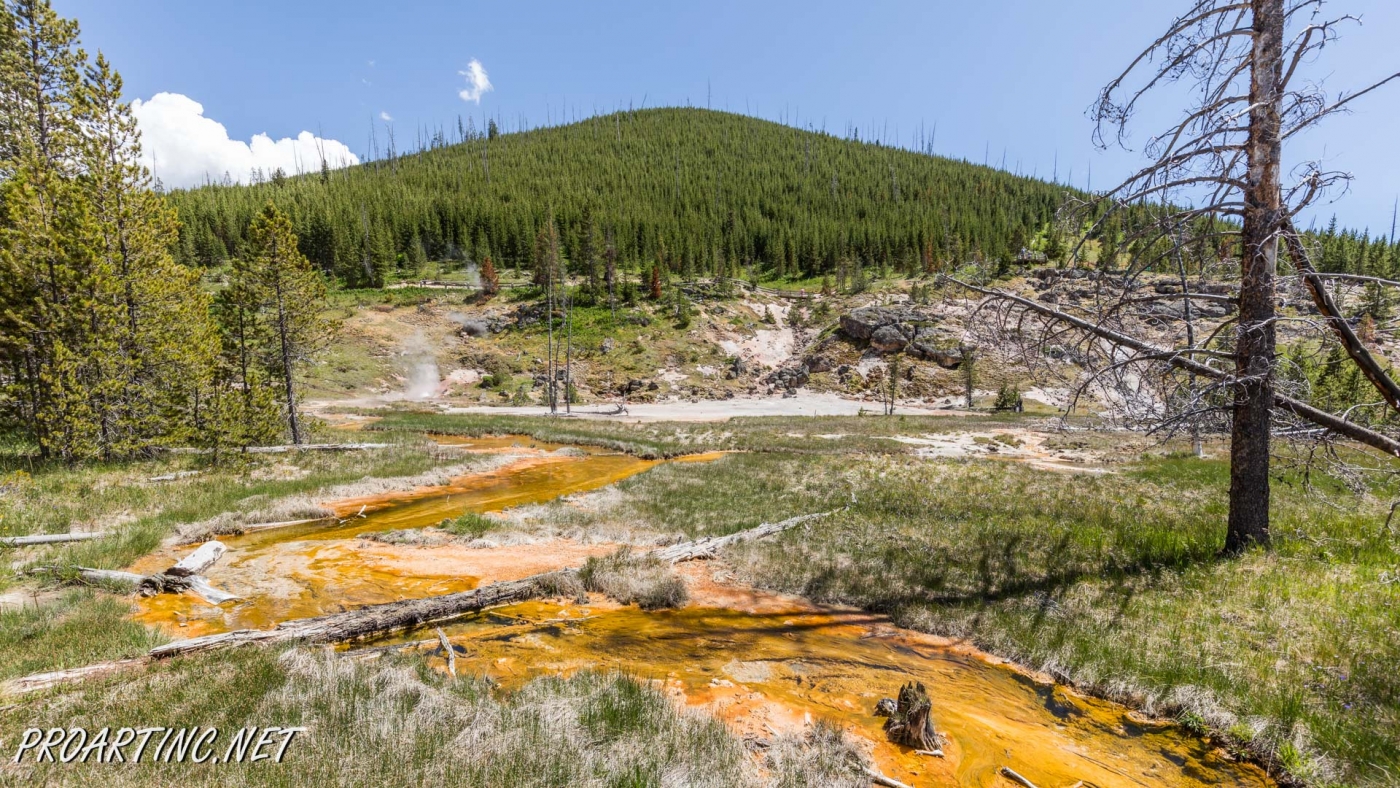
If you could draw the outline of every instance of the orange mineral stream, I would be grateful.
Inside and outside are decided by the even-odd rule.
[[[534,601],[486,612],[445,628],[457,652],[457,669],[488,675],[508,689],[538,675],[592,669],[617,670],[654,682],[677,701],[716,714],[741,734],[761,738],[800,729],[823,717],[841,724],[865,747],[882,773],[913,786],[1016,786],[998,770],[1008,766],[1041,788],[1132,786],[1272,786],[1259,768],[1233,762],[1221,750],[1175,726],[1143,718],[1114,704],[1090,699],[955,642],[899,629],[877,614],[813,604],[716,580],[714,565],[701,562],[683,566],[693,601],[680,611],[645,612],[594,596],[585,604]],[[143,598],[136,618],[180,638],[241,628],[268,628],[280,621],[388,601],[447,593],[581,563],[588,556],[611,552],[613,544],[582,545],[565,540],[498,548],[392,545],[355,538],[370,531],[421,528],[468,511],[492,511],[603,487],[649,469],[659,463],[595,451],[581,457],[553,454],[556,447],[514,438],[450,440],[470,450],[518,452],[520,460],[494,471],[455,479],[450,485],[330,504],[345,521],[334,520],[228,538],[229,554],[207,574],[213,584],[245,598],[216,607],[188,594]],[[933,702],[936,729],[947,738],[942,759],[888,743],[872,708],[910,679],[925,683]],[[158,570],[193,548],[166,550],[142,560],[132,571]],[[383,643],[423,640],[420,632],[386,639]]]

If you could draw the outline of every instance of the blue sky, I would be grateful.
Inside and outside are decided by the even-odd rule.
[[[622,107],[688,104],[742,112],[842,132],[851,125],[908,143],[916,129],[937,127],[937,153],[995,164],[1048,176],[1058,163],[1060,179],[1103,187],[1139,161],[1137,152],[1095,151],[1085,111],[1102,83],[1116,74],[1186,1],[1040,0],[837,2],[713,2],[689,4],[646,2],[380,2],[105,0],[53,0],[60,13],[80,20],[86,47],[105,51],[126,79],[127,98],[148,100],[162,91],[191,98],[236,141],[267,133],[272,141],[308,131],[343,143],[354,155],[366,153],[371,122],[382,140],[386,113],[403,148],[419,125],[455,125],[457,116],[527,118],[531,125]],[[1362,101],[1356,112],[1310,134],[1295,151],[1356,175],[1351,192],[1314,212],[1387,234],[1400,181],[1400,82]],[[1363,14],[1365,21],[1312,68],[1334,91],[1400,71],[1400,3],[1393,0],[1332,0],[1329,11]],[[168,131],[167,162],[156,162],[173,180],[206,165],[192,142],[201,133],[181,126]],[[460,98],[470,61],[479,61],[493,87],[476,102]],[[1170,116],[1144,115],[1137,140]]]

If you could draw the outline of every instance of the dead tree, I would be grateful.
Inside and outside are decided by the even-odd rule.
[[[923,751],[940,751],[940,742],[933,725],[931,703],[923,682],[910,682],[901,687],[893,711],[883,727],[890,741]]]
[[[1298,165],[1285,180],[1282,164],[1286,141],[1400,75],[1392,75],[1358,91],[1331,96],[1302,74],[1352,17],[1322,18],[1323,0],[1197,0],[1103,89],[1092,109],[1097,145],[1126,144],[1128,129],[1141,103],[1170,84],[1185,85],[1194,98],[1179,122],[1148,140],[1144,150],[1149,163],[1111,191],[1075,207],[1095,223],[1070,258],[1080,259],[1079,250],[1113,213],[1138,217],[1138,225],[1123,242],[1136,250],[1126,273],[1096,278],[1098,299],[1084,314],[1085,325],[1103,332],[1066,325],[1055,309],[1038,337],[1042,343],[1072,334],[1101,361],[1094,373],[1135,387],[1131,401],[1142,406],[1142,417],[1179,423],[1184,415],[1225,412],[1231,435],[1230,507],[1225,552],[1269,544],[1269,479],[1271,434],[1278,425],[1276,277],[1280,241],[1296,237],[1291,218],[1320,197],[1344,185],[1349,174],[1326,171],[1318,161]],[[1153,299],[1138,293],[1141,273],[1168,268],[1175,255],[1191,244],[1226,251],[1237,260],[1236,316],[1199,338],[1189,317],[1190,334],[1165,346],[1124,344],[1119,338],[1141,336],[1134,314]],[[1388,394],[1393,382],[1342,336],[1349,353],[1383,394]],[[1143,368],[1207,376],[1212,384],[1183,394],[1177,378],[1143,375]],[[1325,431],[1346,433],[1346,417],[1285,407],[1286,412],[1316,422],[1325,415]],[[1028,310],[984,289],[1010,319],[1025,315]],[[1187,305],[1212,294],[1187,294],[1185,285],[1175,297]],[[1340,335],[1343,326],[1334,310],[1329,322]],[[1302,244],[1289,242],[1297,266]],[[1162,215],[1142,221],[1159,202]],[[1318,411],[1290,396],[1288,401]]]

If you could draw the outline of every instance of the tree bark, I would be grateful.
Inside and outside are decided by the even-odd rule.
[[[1236,375],[1231,442],[1230,501],[1225,553],[1237,553],[1255,545],[1268,546],[1270,486],[1269,474],[1271,413],[1274,397],[1273,372],[1275,353],[1275,275],[1279,236],[1284,218],[1280,188],[1281,137],[1280,98],[1283,58],[1284,9],[1282,0],[1252,0],[1253,24],[1249,133],[1247,143],[1248,171],[1244,195],[1245,209],[1242,229],[1240,311],[1236,340]]]

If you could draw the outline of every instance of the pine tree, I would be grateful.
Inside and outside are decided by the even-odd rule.
[[[180,245],[177,219],[140,165],[136,123],[121,98],[121,81],[101,54],[92,64],[77,46],[77,27],[39,0],[15,0],[4,7],[8,46],[0,52],[0,127],[0,198],[0,389],[0,408],[32,436],[42,455],[73,460],[129,456],[159,443],[199,441],[204,425],[203,398],[214,373],[218,339],[196,273],[176,263],[171,252]]]
[[[498,293],[500,288],[499,277],[490,255],[487,255],[483,258],[479,274],[482,292],[487,298],[493,297]]]
[[[254,221],[250,231],[249,256],[233,261],[233,286],[239,294],[240,306],[262,330],[257,350],[265,367],[279,384],[283,407],[292,443],[303,443],[305,432],[298,415],[296,380],[298,372],[331,336],[331,325],[320,315],[326,305],[326,286],[322,277],[299,251],[289,218],[270,202]]]
[[[167,441],[186,442],[199,439],[199,390],[213,376],[219,340],[209,311],[210,299],[199,287],[198,273],[175,262],[170,251],[178,239],[178,223],[173,210],[150,187],[149,173],[139,164],[139,143],[135,120],[121,98],[121,81],[101,54],[87,70],[79,118],[85,131],[84,176],[80,179],[98,235],[95,247],[99,269],[109,284],[102,289],[103,312],[111,316],[111,336],[103,339],[113,353],[106,364],[108,376],[114,378],[109,396],[104,395],[103,455],[130,455],[160,435]]]

